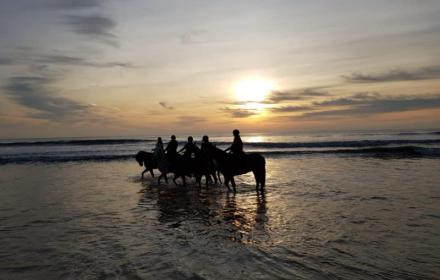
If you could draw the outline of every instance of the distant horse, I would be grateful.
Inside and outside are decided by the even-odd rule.
[[[254,175],[256,182],[256,190],[259,191],[259,190],[263,191],[265,186],[266,173],[265,162],[265,158],[261,155],[257,153],[248,153],[241,155],[233,155],[226,152],[218,148],[214,148],[211,152],[211,155],[216,162],[219,171],[223,174],[226,186],[230,189],[229,182],[231,182],[234,192],[236,191],[236,186],[234,176],[244,174],[252,171]]]
[[[139,151],[136,155],[136,161],[140,164],[138,165],[146,167],[145,168],[145,169],[142,173],[141,177],[144,178],[144,173],[148,171],[149,171],[152,177],[154,178],[154,174],[153,169],[154,169],[158,168],[157,164],[153,158],[153,153],[143,151]]]

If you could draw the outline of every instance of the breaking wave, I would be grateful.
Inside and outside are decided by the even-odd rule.
[[[422,140],[370,140],[348,141],[334,141],[312,142],[257,142],[251,143],[247,142],[246,147],[265,148],[327,148],[340,148],[345,147],[350,148],[373,147],[385,146],[390,145],[421,145],[440,144],[440,139],[426,139]],[[220,145],[225,145],[230,143],[222,143],[216,143]]]
[[[305,142],[246,142],[246,147],[265,148],[321,148],[330,147],[334,148],[343,147],[372,147],[392,145],[415,145],[423,144],[427,145],[432,144],[440,144],[440,139],[415,139],[403,140],[396,139],[392,140],[364,140],[342,141],[327,141]],[[90,139],[86,140],[69,140],[29,141],[7,142],[0,142],[0,147],[43,146],[80,146],[113,145],[136,144],[150,144],[155,143],[156,140],[150,139]],[[217,145],[230,145],[230,142],[213,142]],[[430,134],[436,134],[440,135],[440,132],[434,132]],[[412,133],[402,134],[403,135],[410,135]]]
[[[66,140],[44,141],[28,141],[12,142],[0,143],[0,147],[3,146],[9,146],[13,147],[22,146],[64,146],[68,145],[75,146],[101,145],[116,145],[127,144],[150,143],[156,140],[151,140],[129,139],[93,139],[89,140]]]
[[[440,157],[440,148],[428,148],[412,146],[402,146],[400,147],[377,147],[357,149],[335,149],[313,150],[286,151],[280,150],[273,150],[259,151],[257,152],[267,157],[288,156],[321,155],[327,154],[328,155],[363,156],[370,157],[378,157],[382,158],[429,157],[435,158]],[[130,160],[134,159],[136,153],[112,154],[103,154],[77,155],[74,153],[64,155],[59,155],[29,154],[0,156],[0,165],[8,164],[41,163],[81,162],[86,161],[101,161]]]

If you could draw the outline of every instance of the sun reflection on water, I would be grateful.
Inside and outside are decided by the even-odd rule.
[[[254,136],[249,136],[245,138],[246,143],[247,142],[254,143],[261,143],[266,141],[267,139],[268,138],[262,135],[256,135]]]

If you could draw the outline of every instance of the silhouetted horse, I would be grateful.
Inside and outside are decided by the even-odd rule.
[[[160,186],[161,178],[165,178],[166,183],[168,183],[167,173],[173,173],[174,175],[173,182],[177,185],[176,179],[181,177],[183,182],[184,187],[186,184],[185,176],[190,176],[192,171],[190,167],[181,155],[177,155],[173,162],[167,159],[164,153],[159,153],[157,159],[157,166],[161,174],[158,178],[158,183]],[[198,181],[199,183],[199,178],[195,177]]]
[[[216,169],[213,162],[208,157],[208,156],[202,153],[198,153],[200,154],[196,154],[195,158],[190,160],[192,163],[191,168],[192,166],[192,172],[196,177],[197,179],[199,176],[200,180],[198,182],[200,187],[201,181],[201,177],[205,175],[205,183],[207,187],[209,183],[209,178],[213,178],[214,179],[214,183],[217,184],[218,179]]]
[[[146,167],[145,168],[145,169],[142,173],[141,177],[144,178],[144,173],[148,171],[149,171],[152,177],[154,178],[154,174],[153,169],[159,168],[157,167],[157,163],[153,160],[153,153],[143,151],[139,151],[136,155],[136,161],[140,164],[138,165]]]
[[[195,158],[189,158],[179,155],[175,159],[172,163],[166,158],[164,154],[159,154],[157,160],[158,164],[158,168],[161,173],[158,179],[158,184],[160,184],[161,177],[164,177],[167,183],[167,173],[173,173],[174,175],[173,182],[177,185],[176,179],[180,177],[182,178],[183,187],[186,185],[186,176],[194,176],[199,186],[201,186],[201,179],[204,175],[206,179],[206,187],[209,181],[208,178],[212,175],[214,178],[216,184],[217,182],[217,177],[215,173],[215,168],[207,158],[200,154],[196,155]]]
[[[236,185],[234,180],[234,176],[244,174],[252,171],[254,175],[256,182],[256,187],[257,191],[264,190],[265,184],[266,173],[265,162],[265,158],[261,155],[257,153],[248,153],[241,155],[236,155],[230,154],[218,148],[214,148],[211,152],[213,157],[216,162],[218,170],[224,175],[225,184],[230,190],[229,183],[230,181],[232,185],[235,193],[236,189]]]

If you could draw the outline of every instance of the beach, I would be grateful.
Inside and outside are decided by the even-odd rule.
[[[266,157],[267,183],[265,193],[256,193],[252,173],[237,177],[237,193],[230,192],[224,185],[197,186],[191,178],[187,187],[177,186],[171,183],[159,185],[149,174],[143,180],[139,177],[142,169],[133,158],[136,150],[153,148],[154,139],[109,139],[114,142],[87,139],[25,140],[2,141],[0,153],[0,279],[439,279],[440,271],[440,179],[439,134],[434,132],[406,134],[402,133],[304,135],[300,136],[257,136],[243,137],[247,151],[259,152]],[[227,146],[230,136],[212,137],[219,147]]]

